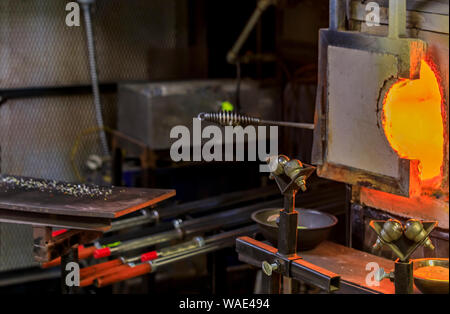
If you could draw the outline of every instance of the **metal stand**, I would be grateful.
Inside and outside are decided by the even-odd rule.
[[[394,280],[395,288],[395,294],[413,294],[413,262],[411,261],[406,262],[402,262],[398,259],[395,263],[395,268],[394,272],[397,279],[398,280]]]
[[[414,290],[413,287],[413,263],[410,259],[411,254],[420,246],[423,245],[431,249],[435,249],[428,236],[438,223],[435,221],[430,221],[426,222],[413,219],[408,220],[404,227],[399,220],[390,219],[386,221],[376,220],[370,221],[370,227],[375,231],[378,236],[377,242],[375,244],[373,250],[377,251],[384,245],[388,246],[399,258],[395,262],[394,272],[390,273],[386,273],[382,267],[376,272],[376,279],[380,281],[387,278],[394,282],[395,290],[395,294],[412,294]]]
[[[272,173],[284,197],[284,208],[280,210],[278,238],[278,249],[267,244],[253,239],[249,237],[241,237],[236,240],[236,251],[238,252],[240,260],[247,263],[258,267],[262,267],[263,273],[262,283],[263,293],[281,293],[282,289],[282,276],[285,281],[291,280],[288,293],[292,293],[292,287],[296,285],[291,281],[301,280],[316,286],[328,292],[339,290],[340,278],[338,275],[309,263],[296,254],[297,246],[297,236],[298,214],[295,208],[295,196],[299,189],[305,190],[305,180],[314,172],[315,167],[307,165],[303,165],[298,161],[296,168],[294,159],[294,167],[290,167],[285,173],[279,170]],[[287,157],[283,156],[284,160],[289,160]]]

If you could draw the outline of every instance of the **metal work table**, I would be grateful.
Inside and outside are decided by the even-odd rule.
[[[379,286],[368,286],[365,279],[371,270],[366,270],[366,265],[371,262],[375,262],[382,268],[386,270],[394,270],[394,261],[389,260],[384,258],[327,241],[325,241],[313,250],[300,252],[303,259],[318,266],[325,268],[333,272],[337,273],[341,276],[340,285],[340,290],[336,293],[362,293],[385,294],[395,294],[394,283],[387,280],[383,280],[379,282]],[[414,293],[420,293],[415,287]],[[371,280],[375,280],[372,276]]]
[[[175,195],[175,190],[147,189],[119,187],[100,187],[95,185],[77,184],[22,177],[0,175],[0,222],[24,224],[33,225],[33,248],[34,258],[39,262],[47,262],[61,257],[61,271],[62,275],[61,288],[63,293],[74,293],[77,288],[65,286],[64,279],[67,273],[66,265],[71,262],[78,262],[78,246],[88,243],[101,236],[103,232],[111,228],[111,220],[156,204]],[[53,227],[69,229],[59,234],[55,234],[51,231]]]
[[[17,188],[13,185],[0,182],[0,222],[27,224],[38,226],[46,226],[87,230],[105,231],[109,229],[111,220],[133,212],[156,204],[175,195],[175,190],[148,189],[119,187],[109,188],[107,196],[88,196],[84,195],[75,196],[57,192],[41,191],[37,189],[31,189]],[[47,180],[38,180],[48,183],[53,181]],[[55,184],[67,184],[58,182]]]

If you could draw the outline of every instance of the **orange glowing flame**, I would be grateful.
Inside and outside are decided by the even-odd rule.
[[[444,132],[443,119],[441,110],[442,98],[437,77],[428,63],[422,60],[421,64],[420,79],[416,80],[402,79],[395,83],[388,92],[384,100],[383,111],[383,125],[386,136],[391,146],[398,154],[401,158],[412,159],[416,159],[420,161],[420,177],[421,181],[430,180],[434,182],[441,177],[441,169],[443,162],[444,150]]]

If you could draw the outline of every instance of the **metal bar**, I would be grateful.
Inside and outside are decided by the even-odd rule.
[[[328,292],[333,292],[339,290],[340,286],[340,276],[332,272],[327,270],[305,261],[302,259],[297,259],[292,262],[291,269],[291,274],[293,278],[297,280],[301,280],[318,287]]]
[[[407,13],[406,4],[406,0],[389,0],[389,38],[396,39],[402,37],[406,37],[406,11]]]
[[[297,230],[298,220],[298,215],[297,211],[288,212],[285,210],[281,210],[279,218],[278,239],[278,250],[280,254],[287,255],[291,255],[296,253],[297,245],[297,236],[298,228]]]
[[[92,89],[94,100],[95,112],[96,116],[97,124],[100,129],[100,139],[104,155],[109,156],[110,154],[106,134],[104,130],[104,125],[101,100],[99,88],[97,67],[96,60],[96,50],[92,25],[91,14],[90,10],[92,3],[96,0],[79,0],[82,6],[84,14],[85,27],[86,35],[86,39],[88,52],[90,72],[92,84]]]
[[[98,250],[97,256],[104,257],[103,253],[99,252],[108,252],[105,254],[115,254],[141,248],[154,245],[176,239],[180,240],[187,236],[197,234],[216,229],[230,227],[234,225],[248,221],[250,221],[250,215],[253,211],[267,206],[271,206],[280,202],[279,200],[273,200],[275,201],[261,203],[229,211],[223,212],[218,214],[190,220],[182,224],[178,229],[172,230],[147,237],[145,237],[124,242],[118,246],[106,250],[102,249]]]
[[[65,86],[48,86],[50,87],[43,86],[6,89],[0,89],[0,106],[7,101],[12,99],[33,98],[38,97],[61,96],[75,95],[86,94],[92,93],[92,85],[69,85]],[[113,93],[117,92],[117,83],[99,83],[99,89],[101,93]]]
[[[414,290],[413,285],[413,261],[402,262],[398,259],[395,263],[395,267],[394,272],[395,276],[394,280],[395,290],[395,294],[412,294]]]
[[[300,258],[299,256],[287,257],[278,254],[278,251],[274,248],[264,243],[248,237],[241,237],[236,240],[236,250],[239,255],[239,260],[260,268],[262,263],[266,262],[271,265],[275,264],[286,265],[283,267],[279,267],[272,273],[278,273],[298,280],[302,280],[312,285],[314,285],[328,292],[333,292],[339,290],[340,278],[341,277],[332,272],[305,261]],[[287,268],[286,266],[290,264]]]
[[[235,63],[239,53],[242,47],[263,13],[270,5],[276,2],[273,0],[260,0],[257,2],[257,6],[254,11],[235,43],[232,48],[227,55],[227,63]]]
[[[346,1],[342,0],[330,0],[329,5],[329,28],[332,30],[345,30],[346,16]]]
[[[265,120],[261,120],[260,122],[261,124],[277,126],[290,127],[304,129],[314,130],[315,128],[315,124],[311,123],[301,123],[295,122],[277,121]]]

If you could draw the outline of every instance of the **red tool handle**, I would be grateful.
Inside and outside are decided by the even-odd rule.
[[[145,253],[141,255],[141,262],[144,262],[153,260],[157,258],[158,256],[158,255],[157,251],[152,251]]]
[[[96,279],[107,276],[113,274],[119,273],[129,268],[129,266],[127,265],[122,265],[124,264],[115,267],[109,268],[107,268],[102,270],[91,274],[85,278],[80,281],[80,285],[81,287],[85,287],[91,285],[93,285]]]
[[[88,258],[92,256],[96,250],[96,247],[94,246],[89,247],[85,248],[85,247],[80,245],[79,247],[78,245],[78,259],[80,260]],[[41,268],[45,268],[43,269],[54,267],[60,265],[61,261],[60,257],[57,258],[52,260],[48,262],[41,264]]]
[[[117,273],[110,275],[98,278],[96,282],[97,287],[104,287],[111,284],[129,279],[143,275],[151,272],[151,265],[148,263],[143,263],[133,267],[127,265],[127,268]]]
[[[81,269],[80,272],[80,277],[82,280],[87,277],[91,276],[91,275],[101,271],[119,266],[123,264],[121,260],[120,259],[116,259],[110,261],[90,266]]]
[[[106,248],[103,248],[95,250],[94,254],[94,258],[97,259],[104,258],[102,257],[107,257],[111,255],[111,251],[109,247],[104,247]]]

